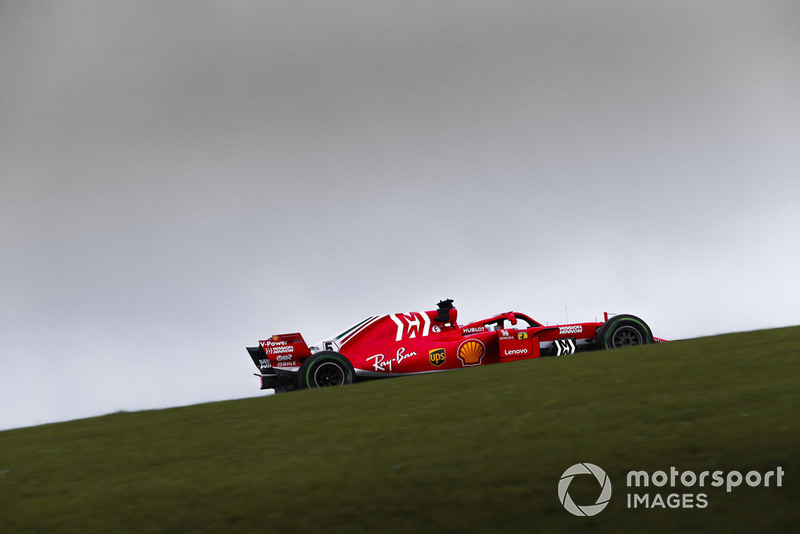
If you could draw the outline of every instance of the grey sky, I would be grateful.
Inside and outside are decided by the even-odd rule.
[[[800,255],[800,6],[795,2],[291,2],[4,2],[0,7],[0,388],[3,398],[0,428],[134,409],[160,407],[261,394],[244,346],[274,333],[299,330],[312,342],[371,314],[432,308],[440,298],[454,298],[464,320],[515,308],[546,322],[592,320],[606,311],[641,315],[661,337],[679,338],[800,323],[796,270]]]

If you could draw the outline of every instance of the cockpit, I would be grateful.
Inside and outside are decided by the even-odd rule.
[[[524,329],[543,326],[541,324],[524,314],[516,312],[502,313],[480,321],[475,321],[463,327],[464,329],[470,328],[483,327],[489,331],[494,331],[504,329],[510,330],[515,329]]]

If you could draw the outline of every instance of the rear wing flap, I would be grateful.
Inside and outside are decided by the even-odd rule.
[[[258,347],[247,347],[248,352],[257,368],[262,372],[272,373],[275,367],[295,367],[299,365],[301,360],[311,355],[310,349],[300,333],[277,334],[265,340],[261,340]]]

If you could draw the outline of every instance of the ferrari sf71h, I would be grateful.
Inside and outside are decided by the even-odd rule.
[[[583,351],[642,345],[663,340],[654,337],[648,325],[640,318],[630,315],[605,316],[604,321],[545,326],[520,312],[506,312],[464,325],[457,324],[457,311],[452,300],[442,300],[435,311],[390,314],[369,317],[338,334],[313,346],[308,346],[300,333],[278,334],[259,342],[259,346],[247,348],[261,379],[261,389],[273,389],[277,392],[299,389],[350,384],[358,380],[434,372],[551,356],[561,356]]]

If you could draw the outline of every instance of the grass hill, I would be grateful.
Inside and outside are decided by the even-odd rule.
[[[0,532],[550,532],[786,532],[799,530],[800,428],[798,413],[800,326],[521,362],[258,398],[109,416],[0,432]],[[783,468],[782,487],[749,487],[745,482],[728,492],[720,486],[626,488],[626,474],[633,470],[669,472],[672,466],[679,471],[765,472]],[[567,467],[580,462],[595,463],[608,473],[614,492],[607,508],[594,517],[573,517],[560,505],[556,486]],[[671,494],[706,494],[706,508],[628,508],[630,493],[667,496]],[[576,476],[568,491],[577,504],[593,504],[601,489],[593,477]]]

